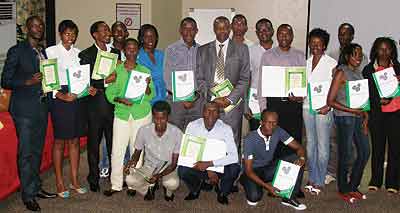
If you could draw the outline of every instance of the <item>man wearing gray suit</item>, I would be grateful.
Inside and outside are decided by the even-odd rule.
[[[232,83],[233,89],[228,96],[216,98],[214,100],[221,108],[225,108],[230,105],[239,103],[235,108],[230,111],[221,114],[221,119],[226,123],[232,127],[234,135],[235,142],[238,146],[240,152],[241,129],[244,106],[244,101],[245,94],[248,89],[250,77],[249,52],[246,45],[233,42],[229,37],[231,29],[230,22],[226,17],[220,16],[215,19],[213,24],[214,32],[216,36],[216,40],[199,47],[197,54],[196,65],[197,80],[198,86],[205,96],[206,100],[210,100],[212,96],[210,89],[227,79]]]

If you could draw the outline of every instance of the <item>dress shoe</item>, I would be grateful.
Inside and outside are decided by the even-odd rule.
[[[42,189],[37,193],[36,197],[37,196],[38,198],[45,199],[52,198],[56,198],[57,196],[57,194],[53,193],[51,193],[47,192]]]
[[[36,201],[36,200],[33,199],[25,202],[24,203],[24,204],[28,210],[33,211],[40,211],[41,209],[39,205]]]
[[[221,193],[217,195],[217,200],[220,204],[227,205],[229,204],[227,196],[222,193]]]
[[[103,192],[104,195],[108,197],[110,197],[114,194],[120,192],[120,191],[115,190],[111,189],[109,190],[107,190]]]
[[[127,193],[128,196],[133,197],[136,195],[136,190],[130,189],[128,189],[126,193]]]
[[[201,190],[206,191],[211,191],[213,189],[213,185],[210,184],[205,182],[202,182],[201,185]]]
[[[154,200],[155,198],[155,187],[149,187],[147,192],[145,196],[144,195],[144,200],[149,201]]]
[[[191,192],[183,199],[186,200],[194,200],[198,199],[200,192]]]
[[[89,184],[90,186],[89,187],[92,192],[99,192],[100,190],[100,188],[98,184]]]

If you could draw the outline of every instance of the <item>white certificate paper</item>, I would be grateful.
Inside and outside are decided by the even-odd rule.
[[[327,105],[327,98],[331,82],[332,81],[325,81],[321,82],[310,82],[308,85],[308,95],[310,107],[311,112],[312,112],[316,113],[318,109],[319,109]]]
[[[286,78],[285,67],[273,66],[263,66],[262,69],[262,89],[261,93],[262,97],[287,97],[288,95],[286,92],[286,86],[285,82]]]
[[[151,76],[149,75],[151,74],[143,73],[138,71],[132,70],[129,75],[128,81],[126,85],[125,94],[125,98],[129,99],[132,101],[137,102],[141,102],[142,99],[145,93],[147,85],[146,78]]]
[[[250,109],[254,117],[258,119],[260,118],[260,115],[261,113],[258,98],[257,93],[257,89],[253,88],[251,88],[249,89],[248,104]]]
[[[281,191],[277,193],[282,197],[287,198],[290,198],[295,186],[300,169],[300,166],[297,165],[286,161],[280,160],[276,169],[272,183],[272,185]]]
[[[364,111],[368,111],[370,108],[369,99],[369,95],[368,80],[366,79],[362,79],[364,80],[348,81],[346,83],[346,98],[347,106],[350,108],[357,109],[361,109]]]
[[[48,85],[53,84],[57,82],[56,72],[55,71],[55,67],[53,66],[45,66],[43,67],[45,79],[46,85]]]
[[[191,101],[193,100],[194,92],[194,74],[192,70],[188,70],[190,71],[174,71],[172,75],[172,82],[173,96],[173,100],[174,102],[181,101]]]
[[[88,89],[90,85],[90,66],[91,65],[87,64],[85,65],[81,65],[73,67],[67,69],[67,75],[69,90],[69,92],[75,94],[79,97],[82,97],[88,94]]]
[[[102,57],[100,58],[99,67],[98,74],[99,74],[103,75],[108,76],[109,73],[112,67],[113,61],[112,59],[104,57]]]
[[[399,83],[396,77],[395,71],[394,71],[393,67],[390,67],[372,74],[379,93],[381,98],[390,98],[400,96]]]

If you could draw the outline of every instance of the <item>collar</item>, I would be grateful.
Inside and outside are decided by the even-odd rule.
[[[269,143],[270,139],[271,139],[272,135],[267,137],[268,136],[263,135],[261,131],[261,128],[258,128],[257,131],[258,135],[263,138],[265,143],[269,142],[267,143]]]
[[[70,52],[72,49],[73,51],[74,45],[71,45],[71,46],[70,50],[67,50],[63,45],[61,40],[60,42],[56,45],[60,47],[59,48],[66,52]]]
[[[227,48],[230,39],[229,38],[227,39],[223,42],[222,43],[217,40],[218,39],[215,40],[216,44],[216,45],[218,48],[220,44],[223,44],[225,49],[226,46]]]
[[[187,45],[182,38],[179,40],[179,43],[187,48],[188,46]],[[197,44],[195,40],[194,39],[192,46],[189,48],[193,48],[197,46]]]
[[[373,65],[375,71],[380,71],[384,69],[386,68],[382,66],[381,67],[378,63],[378,60],[376,59]],[[393,62],[391,59],[389,66],[389,67],[393,67]]]
[[[111,52],[111,46],[108,44],[104,45],[106,46],[106,52]],[[101,50],[97,45],[95,41],[94,44],[98,50]]]

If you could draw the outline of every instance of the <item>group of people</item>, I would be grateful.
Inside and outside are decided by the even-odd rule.
[[[330,36],[325,30],[317,28],[310,31],[307,38],[311,56],[306,60],[305,53],[291,46],[294,36],[293,28],[288,24],[281,24],[276,31],[277,46],[273,43],[274,27],[270,20],[262,18],[255,25],[258,42],[253,43],[245,37],[248,28],[246,17],[239,14],[232,19],[232,24],[227,17],[217,17],[212,24],[216,39],[204,45],[196,44],[197,24],[193,18],[187,17],[180,22],[179,31],[181,38],[163,51],[156,48],[159,38],[156,27],[150,24],[141,25],[137,39],[130,38],[126,26],[121,22],[115,22],[111,28],[103,21],[94,22],[89,29],[94,41],[93,45],[81,51],[74,46],[79,32],[77,25],[72,20],[63,20],[58,27],[60,41],[57,45],[45,48],[41,46],[45,25],[39,16],[29,17],[26,22],[27,40],[9,48],[1,80],[2,87],[13,90],[9,110],[14,122],[18,138],[18,167],[23,202],[30,211],[40,211],[36,198],[70,197],[71,192],[81,194],[100,191],[100,142],[105,141],[104,152],[109,161],[111,188],[104,190],[104,195],[109,196],[122,191],[126,182],[128,196],[134,196],[138,192],[147,200],[152,200],[160,182],[164,190],[165,201],[173,201],[175,192],[182,180],[190,191],[184,200],[196,200],[201,191],[216,190],[218,203],[229,204],[228,195],[238,190],[238,183],[243,185],[248,205],[256,205],[262,198],[264,189],[274,197],[280,191],[271,184],[279,160],[289,161],[301,167],[292,195],[288,198],[282,198],[282,204],[298,210],[305,210],[307,206],[299,202],[297,198],[304,198],[304,191],[317,196],[324,188],[330,158],[335,158],[330,147],[337,147],[338,164],[329,174],[337,177],[337,185],[340,197],[349,203],[368,198],[358,190],[370,152],[368,132],[371,136],[372,158],[372,176],[368,187],[369,191],[376,191],[382,188],[386,146],[388,142],[388,157],[384,184],[389,195],[399,191],[400,149],[396,142],[400,138],[400,134],[395,127],[400,118],[400,98],[380,98],[372,73],[391,67],[395,69],[396,76],[400,74],[396,43],[391,38],[381,37],[376,39],[370,52],[369,63],[360,45],[353,43],[354,29],[348,22],[339,26],[338,33],[340,48],[331,54],[326,54]],[[307,82],[330,81],[331,85],[325,106],[312,113],[308,97],[261,97],[262,66],[306,66]],[[67,70],[72,67],[89,64],[92,74],[99,50],[118,54],[117,68],[103,80],[91,80],[88,97],[80,98],[68,91]],[[197,161],[193,167],[177,166],[183,134],[225,141],[226,147],[226,156],[212,161]],[[54,131],[53,159],[55,172],[57,193],[49,193],[42,189],[39,173],[40,163],[46,133],[48,111],[50,113]],[[367,112],[346,106],[345,82],[368,78],[371,110]],[[194,75],[194,96],[192,101],[174,102],[172,75],[180,71],[192,71]],[[48,58],[57,58],[61,89],[48,94],[43,93],[41,82],[43,77],[39,70],[39,61]],[[133,102],[124,96],[130,73],[134,70],[149,75],[143,99],[139,102]],[[89,169],[87,179],[90,188],[82,186],[78,177],[80,149],[79,139],[87,135],[87,154]],[[233,89],[226,97],[214,97],[210,89],[227,79],[233,84]],[[261,113],[260,117],[254,116],[247,102],[249,87],[257,91],[257,99]],[[70,184],[66,186],[63,175],[63,156],[64,146],[68,146],[70,163]],[[165,168],[146,180],[137,168],[154,168],[166,163]],[[308,180],[302,190],[303,173],[306,165],[308,172]],[[306,132],[306,149],[301,145],[303,124]],[[207,169],[216,166],[224,166],[224,172],[220,173]],[[336,140],[331,140],[331,133],[334,125],[336,130]],[[356,159],[353,161],[353,146],[356,150]],[[227,112],[223,109],[233,105],[233,109]]]

